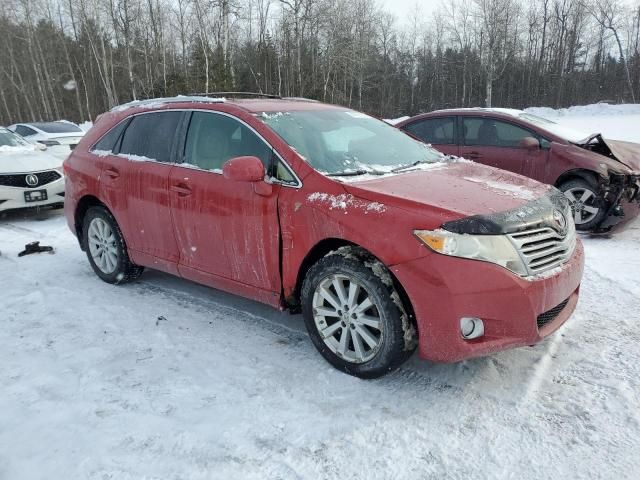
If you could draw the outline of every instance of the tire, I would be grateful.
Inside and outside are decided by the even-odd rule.
[[[603,197],[598,193],[598,189],[591,183],[583,179],[572,179],[560,185],[560,189],[570,201],[576,227],[577,231],[590,231],[596,228],[602,221],[606,213],[606,203]]]
[[[105,207],[95,206],[88,209],[83,221],[83,243],[89,262],[97,276],[107,283],[114,284],[125,283],[137,279],[142,273],[144,268],[134,264],[129,258],[126,245],[120,229],[114,217]]]
[[[395,369],[410,357],[416,346],[416,332],[408,317],[388,271],[384,265],[361,250],[349,247],[343,247],[321,259],[309,269],[303,283],[301,294],[302,310],[306,327],[314,345],[323,357],[337,369],[360,378],[377,378]],[[369,308],[367,300],[372,304]]]

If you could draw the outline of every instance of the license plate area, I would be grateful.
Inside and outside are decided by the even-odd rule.
[[[46,190],[34,190],[32,191],[26,191],[24,192],[25,202],[29,203],[32,202],[43,201],[48,199]]]

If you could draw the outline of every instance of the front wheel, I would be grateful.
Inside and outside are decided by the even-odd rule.
[[[313,343],[324,358],[336,368],[349,374],[363,378],[377,378],[396,368],[408,358],[415,348],[415,330],[409,319],[398,293],[394,287],[389,273],[381,263],[371,258],[364,258],[338,251],[319,260],[307,273],[302,290],[302,308],[306,326]]]
[[[590,231],[597,227],[601,222],[606,213],[606,203],[600,195],[595,187],[585,180],[581,179],[575,179],[564,183],[559,188],[569,200],[572,208],[576,229],[582,231]]]
[[[123,283],[139,278],[144,268],[133,264],[129,258],[125,242],[119,227],[115,219],[107,209],[101,206],[90,207],[86,214],[83,223],[83,240],[88,259],[95,273],[105,282],[115,284]]]

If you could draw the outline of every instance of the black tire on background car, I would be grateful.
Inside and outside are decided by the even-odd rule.
[[[358,248],[343,247],[319,260],[308,272],[304,280],[301,293],[302,311],[307,329],[314,345],[325,359],[339,370],[361,378],[376,378],[393,370],[409,358],[416,346],[416,334],[389,273],[384,265]]]
[[[572,179],[562,184],[559,188],[570,201],[576,227],[580,231],[590,231],[597,227],[602,221],[606,213],[606,202],[598,192],[598,188],[589,181],[582,179]]]
[[[83,223],[83,243],[89,261],[94,271],[103,281],[113,284],[126,283],[139,277],[145,268],[133,264],[129,258],[125,242],[120,229],[114,217],[104,206],[94,206],[87,210]]]

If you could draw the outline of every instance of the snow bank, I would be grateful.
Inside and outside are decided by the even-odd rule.
[[[536,115],[551,119],[555,119],[559,117],[609,116],[634,115],[640,115],[640,104],[615,104],[599,103],[595,104],[568,107],[568,108],[555,109],[547,107],[531,107],[524,110],[527,112]]]

